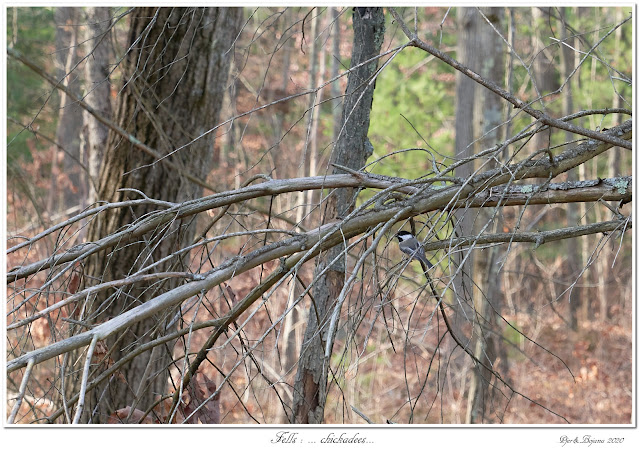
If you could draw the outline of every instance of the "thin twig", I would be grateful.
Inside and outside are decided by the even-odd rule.
[[[80,420],[84,407],[86,394],[89,371],[93,355],[98,339],[98,335],[95,335],[92,340],[88,350],[83,371],[80,393],[79,394],[79,399],[75,415],[73,420],[73,424],[78,424]]]
[[[18,395],[16,399],[10,415],[7,422],[9,424],[13,424],[16,416],[19,410],[23,400],[31,373],[34,366],[34,361],[32,358],[27,364],[21,383]]]
[[[358,415],[368,423],[371,424],[375,424],[375,422],[374,422],[369,418],[361,411],[356,407],[353,405],[351,405],[351,409]]]

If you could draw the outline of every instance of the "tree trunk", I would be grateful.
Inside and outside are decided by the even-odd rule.
[[[77,163],[80,159],[80,140],[82,121],[82,109],[68,99],[66,93],[60,92],[60,99],[58,123],[56,133],[56,142],[64,148],[64,157],[59,161],[57,157],[58,148],[53,145],[52,150],[55,157],[52,161],[52,176],[47,206],[47,210],[51,214],[71,206],[77,205],[85,192],[86,177]],[[57,75],[62,84],[73,92],[77,92],[79,87],[77,79],[80,72],[73,70],[78,62],[78,26],[81,22],[81,9],[74,7],[61,7],[55,9],[57,59]]]
[[[567,33],[565,20],[566,8],[562,6],[559,10],[560,17],[565,19],[559,23],[560,29],[560,36],[566,45],[561,45],[560,60],[560,76],[562,81],[567,80],[574,67],[574,60],[572,57],[573,50],[569,47],[573,46],[572,39],[567,39]],[[585,238],[580,238],[571,239],[567,241],[568,255],[567,262],[569,269],[569,278],[574,280],[573,275],[579,274],[581,263],[579,247],[580,240]],[[575,287],[569,291],[570,311],[570,322],[572,330],[576,330],[578,326],[578,308],[581,303],[589,301],[582,295],[580,287]],[[563,90],[562,101],[562,115],[567,115],[573,112],[573,104],[571,84],[569,80]],[[568,222],[567,226],[576,226],[580,221],[580,204],[570,203],[566,205]],[[569,182],[578,180],[579,175],[577,169],[573,169],[567,173]],[[570,142],[573,138],[573,134],[567,131],[564,134],[566,142]]]
[[[310,165],[309,155],[316,137],[313,133],[313,128],[314,117],[319,113],[319,109],[315,107],[320,103],[321,95],[321,90],[309,96],[309,101],[306,140],[299,165],[297,177],[312,176],[316,175],[310,172]],[[318,10],[311,11],[311,29],[309,39],[310,46],[309,67],[309,90],[315,89],[317,80],[318,64],[318,53],[319,47],[318,34],[319,14]],[[298,194],[296,217],[296,223],[301,224],[311,209],[309,203],[312,196],[311,192],[307,191],[300,191]]]
[[[112,108],[110,100],[111,89],[109,80],[111,55],[111,7],[86,7],[86,25],[84,38],[86,54],[90,55],[85,62],[85,102],[105,117],[112,117]],[[97,186],[100,167],[108,140],[109,129],[99,122],[88,112],[84,111],[83,116],[84,129],[83,158],[88,170],[88,203],[91,204],[97,200]]]
[[[474,333],[475,338],[474,355],[488,367],[494,367],[500,341],[494,337],[500,333],[499,326],[495,319],[495,311],[499,312],[501,308],[501,273],[497,264],[503,254],[503,246],[497,246],[481,252],[474,252],[473,262],[474,272],[473,298],[476,310]],[[503,44],[500,36],[482,19],[478,24],[475,38],[477,54],[481,55],[480,73],[498,84],[502,84],[504,79]],[[501,394],[493,395],[495,391],[491,387],[491,372],[483,367],[475,366],[470,379],[466,423],[478,423],[491,422],[491,416],[486,409],[486,405],[493,405],[500,398]],[[503,123],[503,102],[501,98],[486,89],[482,89],[474,110],[483,112],[476,116],[477,129],[481,134],[479,141],[482,149],[492,147],[500,141],[499,125]],[[500,215],[495,208],[487,208],[478,213],[478,219],[476,228],[479,232],[485,223],[489,223],[490,233],[502,232]],[[503,30],[504,8],[482,8],[485,15],[498,30]]]
[[[341,100],[340,96],[341,92],[339,79],[337,77],[341,69],[340,46],[340,38],[341,34],[340,23],[340,10],[336,7],[331,7],[331,20],[333,27],[331,34],[332,40],[332,54],[330,59],[331,69],[331,79],[336,80],[331,83],[330,95],[332,99],[331,106],[333,112],[332,117],[333,121],[332,140],[335,144],[338,138],[340,129],[340,121],[338,115],[338,107]]]
[[[532,36],[532,42],[535,58],[532,65],[532,80],[537,93],[540,95],[546,94],[555,90],[560,86],[557,83],[557,71],[549,53],[549,49],[545,49],[546,44],[544,40],[547,36],[551,36],[552,31],[548,29],[548,7],[545,8],[531,7],[532,22],[534,27],[534,32]],[[536,149],[544,148],[549,146],[551,129],[546,129],[535,134],[531,140],[531,148]]]
[[[546,40],[548,36],[552,36],[553,31],[549,29],[548,16],[549,18],[551,8],[547,7],[533,7],[531,12],[534,27],[533,42],[534,52],[535,58],[533,62],[533,70],[534,80],[540,93],[545,93],[557,90],[560,86],[558,75],[556,68],[557,63],[554,59],[551,51],[552,47],[548,48]]]
[[[456,97],[455,142],[455,158],[458,160],[472,157],[474,153],[474,115],[476,83],[457,71],[455,93]],[[476,38],[479,16],[476,8],[459,8],[457,14],[457,21],[460,33],[457,49],[458,60],[466,66],[477,70],[479,63],[478,43]],[[463,300],[460,304],[472,304],[472,281],[469,277],[472,273],[472,260],[468,258],[463,267],[459,267],[468,252],[462,248],[452,260],[456,263],[450,268],[454,275],[452,287],[456,297]],[[463,209],[455,213],[455,231],[459,236],[471,235],[473,226],[473,218],[470,211]],[[471,161],[455,169],[455,176],[466,178],[474,172],[474,158]],[[458,325],[457,320],[468,315],[462,313],[454,315],[453,324]],[[473,314],[469,309],[466,314]]]
[[[599,323],[607,322],[609,318],[609,306],[620,304],[623,307],[624,302],[608,302],[608,287],[606,282],[614,279],[613,265],[616,257],[617,249],[609,242],[603,249],[598,262],[600,277],[598,290],[600,307]],[[608,167],[608,177],[612,178],[618,176],[623,173],[621,169],[621,163],[623,149],[615,147],[609,150]],[[621,58],[621,43],[625,27],[619,27],[615,32],[615,41],[613,59],[615,65]],[[623,104],[621,95],[614,95],[612,108],[622,108]],[[623,8],[616,6],[615,17],[615,23],[620,23],[623,19]],[[612,122],[615,126],[622,122],[621,114],[614,114]],[[613,216],[612,211],[605,211],[605,220],[612,220]],[[623,309],[620,314],[624,314]]]
[[[327,340],[327,326],[337,299],[345,281],[345,247],[341,245],[317,256],[313,294],[314,302],[310,311],[294,387],[293,415],[295,423],[323,423],[327,393],[329,359],[325,355],[325,347]],[[357,68],[349,74],[341,122],[341,133],[331,156],[331,162],[359,170],[364,166],[373,149],[367,137],[373,98],[374,84],[368,84],[375,73],[378,65],[376,61]],[[354,39],[351,62],[351,68],[379,54],[384,37],[384,16],[382,8],[361,7],[353,9]],[[338,217],[344,217],[354,208],[357,192],[351,188],[341,188],[332,193],[327,202],[322,222],[326,223]],[[324,275],[319,275],[335,257],[339,257]],[[342,173],[334,168],[333,173]]]
[[[132,135],[164,155],[192,141],[218,122],[226,86],[233,45],[241,26],[242,8],[165,8],[143,7],[132,12],[129,39],[129,51],[123,64],[123,87],[117,101],[116,122]],[[118,135],[111,133],[100,173],[98,199],[115,202],[140,195],[120,190],[126,188],[138,189],[151,198],[179,202],[201,196],[201,189],[161,162],[138,150]],[[172,358],[172,346],[166,345],[151,354],[143,353],[124,366],[110,382],[89,392],[83,422],[104,422],[113,411],[131,405],[146,411],[159,394],[166,393],[168,366]],[[86,278],[96,283],[124,278],[151,263],[166,257],[191,241],[194,234],[194,223],[189,221],[173,223],[165,229],[159,229],[138,242],[115,247],[109,252],[95,255],[85,268]],[[125,289],[99,296],[86,306],[84,321],[97,323],[114,316],[176,286],[178,280],[149,285],[135,284]],[[151,318],[137,323],[115,339],[107,339],[106,346],[114,362],[148,341],[169,332],[168,323],[173,314],[169,312],[165,316]],[[204,179],[209,171],[215,143],[215,133],[210,133],[168,157],[170,161],[197,178]],[[152,206],[143,205],[130,208],[110,209],[94,220],[89,228],[89,241],[94,241],[155,210]],[[155,267],[154,271],[188,271],[189,257],[183,254]],[[72,359],[75,371],[81,368],[80,359]]]

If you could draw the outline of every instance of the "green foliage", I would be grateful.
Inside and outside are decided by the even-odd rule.
[[[40,64],[44,64],[50,55],[48,53],[52,51],[55,35],[54,12],[54,8],[7,8],[7,43],[14,48]]]
[[[51,55],[54,50],[55,33],[54,14],[53,8],[7,8],[7,43],[14,48],[41,66],[51,71]],[[7,116],[24,124],[29,124],[40,111],[43,105],[49,100],[50,88],[43,79],[19,62],[8,57],[7,62]],[[7,124],[8,141],[7,156],[9,166],[20,159],[31,160],[31,154],[26,141],[34,137],[20,126],[9,120]],[[37,127],[45,134],[52,135],[55,130],[57,115],[53,114],[38,122]],[[56,95],[51,100],[58,100]]]
[[[375,148],[374,159],[401,149],[435,149],[439,154],[452,155],[454,138],[451,125],[454,114],[454,75],[451,69],[429,58],[420,50],[407,48],[394,58],[392,62],[382,71],[377,80],[369,132],[369,137]],[[431,157],[423,150],[407,151],[386,159],[375,166],[374,171],[385,175],[412,178],[423,176],[432,171]]]
[[[8,8],[7,13],[7,43],[39,65],[46,67],[47,63],[51,61],[50,54],[54,49],[55,30],[52,8]],[[22,64],[10,58],[7,63],[7,100],[9,116],[29,116],[37,112],[43,101],[42,95],[47,92],[44,80]],[[14,14],[18,14],[16,19],[14,22]]]

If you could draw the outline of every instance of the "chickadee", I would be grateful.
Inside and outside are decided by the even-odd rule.
[[[422,262],[429,270],[432,266],[432,265],[425,256],[425,253],[421,243],[409,232],[405,231],[399,231],[395,236],[399,241],[399,247],[402,252],[408,255],[411,259],[415,258]]]

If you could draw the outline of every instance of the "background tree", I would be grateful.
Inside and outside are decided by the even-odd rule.
[[[632,149],[631,15],[624,8],[541,8],[544,31],[531,21],[532,8],[473,8],[478,46],[464,57],[460,10],[453,8],[384,8],[383,41],[380,8],[343,8],[263,8],[240,10],[197,8],[112,8],[109,29],[113,53],[106,63],[114,108],[112,115],[90,103],[91,89],[71,90],[54,74],[55,31],[53,10],[21,9],[9,10],[9,155],[12,165],[11,180],[23,181],[25,188],[8,190],[7,339],[10,422],[245,423],[305,422],[340,423],[629,423],[631,419],[631,251]],[[58,91],[110,130],[96,203],[49,220],[46,205],[59,112]],[[403,257],[392,237],[400,228],[416,231],[435,267],[427,270]],[[376,37],[364,40],[375,51],[356,61],[358,19],[379,19]],[[579,319],[571,329],[572,293],[577,288],[589,303],[593,320]],[[535,73],[540,51],[550,60],[551,91],[540,90]],[[97,43],[79,48],[78,71],[84,74]],[[456,79],[475,89],[466,99],[456,95]],[[76,31],[102,35],[88,18]],[[584,204],[578,219],[569,214],[569,204]],[[569,267],[578,251],[583,262],[576,272]],[[229,65],[230,79],[210,64]],[[585,246],[573,251],[570,243],[580,237]]]
[[[346,244],[340,244],[319,255],[316,263],[313,296],[314,301],[308,316],[308,320],[294,388],[293,414],[295,423],[322,423],[327,395],[327,385],[332,345],[337,324],[333,317],[339,317],[340,295],[346,281]],[[351,59],[351,69],[346,90],[341,121],[341,128],[330,159],[334,165],[333,174],[345,173],[343,167],[357,171],[363,168],[373,151],[372,145],[367,137],[377,68],[377,60],[384,38],[384,14],[382,8],[353,7],[353,49]],[[347,187],[334,190],[326,200],[322,218],[322,225],[347,216],[354,210],[357,197],[357,190]]]
[[[86,88],[85,99],[86,103],[105,117],[112,116],[110,72],[109,62],[112,58],[111,8],[105,7],[87,7],[86,12],[87,27],[83,31],[85,32],[83,41],[87,54],[91,56],[85,62],[85,82]],[[108,127],[93,117],[88,111],[83,111],[83,162],[87,165],[88,190],[88,204],[98,200],[97,191],[99,172],[104,155],[104,150],[108,144]]]
[[[484,414],[486,404],[500,402],[500,396],[491,382],[492,374],[487,368],[499,356],[500,368],[504,367],[503,373],[507,373],[508,359],[501,342],[496,336],[503,335],[501,324],[495,317],[501,314],[502,296],[500,288],[501,267],[499,261],[504,257],[503,247],[494,247],[484,252],[476,252],[473,256],[473,266],[466,270],[472,270],[472,302],[475,313],[473,337],[475,341],[473,351],[476,358],[483,362],[486,367],[475,365],[470,382],[466,415],[466,423],[490,422],[493,418]],[[505,14],[503,8],[486,8],[482,10],[476,10],[476,32],[466,45],[474,45],[470,52],[478,56],[477,70],[490,79],[505,85],[504,44],[499,33],[503,34]],[[505,110],[500,97],[486,88],[475,92],[474,111],[482,113],[472,115],[472,120],[476,125],[472,128],[478,131],[472,142],[478,142],[480,148],[488,148],[498,145],[505,135],[500,128],[505,116]],[[477,215],[468,210],[464,216],[465,222],[471,225],[472,234],[477,235],[487,230],[493,234],[503,231],[503,222],[498,209],[482,208]],[[508,155],[505,153],[499,156],[500,161],[487,164],[492,169],[497,168],[499,163],[506,163]],[[472,97],[465,100],[470,103]]]
[[[80,131],[82,124],[82,110],[68,98],[65,92],[61,90],[60,95],[59,115],[56,134],[56,141],[64,150],[58,158],[58,148],[54,145],[52,149],[56,156],[52,160],[52,167],[51,186],[47,206],[47,211],[58,211],[77,204],[80,198],[86,198],[86,179],[78,161],[81,161],[80,152]],[[77,78],[78,72],[71,73],[79,61],[78,49],[80,40],[79,31],[76,24],[81,21],[81,9],[73,7],[62,7],[55,10],[56,32],[56,47],[57,77],[64,86],[77,94],[81,82]]]

